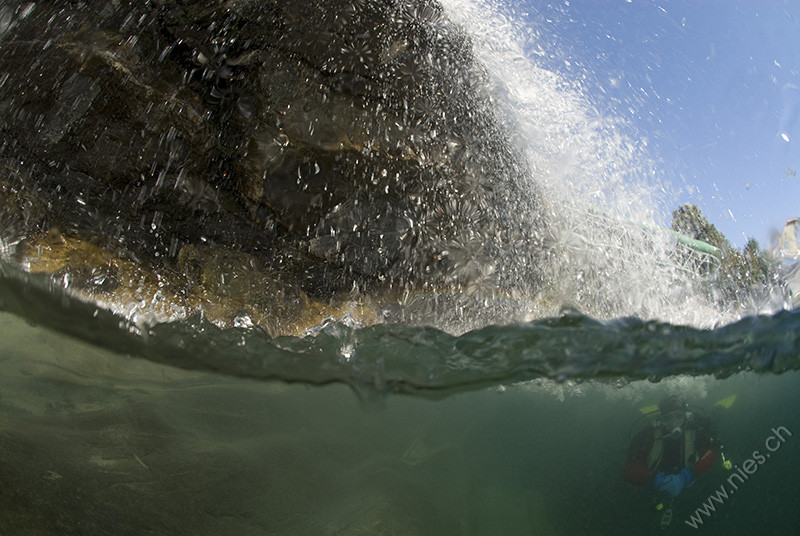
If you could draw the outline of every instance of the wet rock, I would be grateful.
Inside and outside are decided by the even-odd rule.
[[[449,24],[436,2],[336,0],[284,2],[276,0],[184,1],[103,1],[6,4],[0,12],[0,186],[0,221],[10,222],[2,237],[5,243],[25,242],[17,256],[33,270],[71,277],[93,293],[122,301],[136,296],[123,293],[132,269],[151,282],[176,279],[175,308],[191,309],[190,294],[224,318],[238,315],[243,306],[272,332],[354,298],[350,292],[389,293],[422,288],[458,291],[534,292],[538,285],[542,219],[535,194],[523,178],[526,170],[494,115],[485,72],[475,63],[466,34]],[[59,228],[60,243],[44,245],[52,228]]]

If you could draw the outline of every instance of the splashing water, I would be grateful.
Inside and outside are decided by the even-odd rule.
[[[598,318],[634,316],[702,327],[721,325],[740,318],[748,311],[722,309],[703,293],[698,275],[682,268],[678,259],[676,236],[664,229],[663,208],[673,198],[655,163],[647,153],[646,141],[638,138],[633,126],[618,118],[601,112],[588,96],[584,81],[592,77],[589,71],[570,78],[554,69],[548,48],[546,27],[536,27],[536,14],[525,13],[525,26],[520,13],[506,3],[463,0],[444,1],[450,19],[468,29],[482,64],[491,72],[498,111],[507,127],[517,133],[516,143],[530,165],[529,181],[543,190],[548,206],[549,231],[552,242],[545,289],[538,301],[546,315],[556,315],[564,307],[578,310]],[[778,306],[760,305],[759,312],[776,311]]]
[[[500,3],[446,0],[445,12],[461,32],[436,13],[402,11],[401,30],[431,24],[425,42],[442,41],[455,56],[438,61],[432,56],[391,67],[406,85],[431,69],[450,69],[465,80],[432,82],[466,100],[465,88],[476,88],[475,100],[449,107],[422,90],[381,119],[399,121],[402,106],[438,106],[440,124],[454,128],[453,140],[472,141],[478,148],[440,166],[426,164],[438,150],[443,163],[450,148],[418,109],[411,147],[402,136],[381,149],[379,138],[390,131],[367,111],[340,113],[345,106],[327,107],[328,93],[311,95],[322,114],[352,128],[351,139],[330,127],[340,145],[325,150],[331,169],[346,159],[344,193],[318,210],[325,215],[302,214],[301,236],[298,249],[284,249],[267,273],[256,256],[209,245],[204,233],[197,244],[169,245],[158,235],[171,216],[157,206],[152,217],[142,208],[145,234],[158,258],[171,257],[178,276],[145,270],[133,257],[119,258],[105,249],[54,230],[28,245],[30,250],[53,255],[40,263],[58,270],[55,285],[4,270],[11,311],[38,316],[36,306],[15,301],[14,281],[60,296],[64,293],[113,312],[109,334],[94,335],[88,325],[73,328],[54,313],[40,320],[111,346],[188,366],[212,366],[236,374],[314,382],[340,381],[362,384],[366,373],[377,384],[459,386],[451,359],[476,372],[478,384],[541,375],[558,378],[592,375],[592,345],[586,341],[561,349],[565,337],[572,338],[573,320],[585,332],[598,320],[635,319],[597,329],[618,350],[620,334],[672,333],[670,326],[715,327],[739,319],[741,311],[721,310],[702,288],[703,280],[680,265],[676,235],[660,227],[660,211],[667,189],[632,126],[601,110],[587,95],[588,72],[571,78],[552,64],[545,27],[522,27],[518,13]],[[269,252],[271,233],[282,224],[290,228],[297,199],[310,199],[299,164],[288,179],[270,167],[261,171],[290,193],[270,192],[266,205],[284,203],[284,212],[265,215],[272,224],[256,234]],[[324,63],[331,75],[352,70],[361,77],[373,47],[387,46],[387,64],[403,54],[407,45],[394,29],[386,39],[355,36],[335,65]],[[304,131],[308,117],[302,112],[273,140],[271,130],[256,140],[269,155],[268,166],[284,157],[293,165],[303,150],[278,158],[296,135],[302,149],[316,134]],[[283,275],[288,269],[346,296],[335,307],[315,302]],[[244,217],[219,218],[221,199],[207,200],[213,208],[199,218],[214,220],[217,243],[243,238],[227,232]],[[402,339],[398,378],[389,380],[377,341]],[[408,372],[415,350],[431,357],[434,381]],[[376,162],[396,166],[397,176],[422,170],[423,179],[411,187],[371,166]],[[758,367],[772,366],[770,353],[740,351],[731,358]],[[214,341],[205,365],[174,349]],[[654,372],[634,360],[641,358],[634,347],[620,373],[637,378]],[[153,188],[125,189],[117,202],[154,195],[164,183],[160,172]],[[110,271],[69,270],[72,259],[97,259]],[[333,264],[341,280],[334,285],[326,266],[302,264],[316,253]],[[524,348],[541,334],[555,357]],[[487,347],[505,357],[494,360],[469,333],[486,328],[476,337],[494,340]],[[346,76],[339,81],[350,92],[363,90],[370,83]],[[717,357],[693,356],[702,372],[720,363]],[[373,171],[378,190],[361,190],[364,171]],[[79,195],[80,216],[94,224],[98,218]],[[355,275],[365,265],[374,278],[362,290]],[[145,342],[118,337],[117,329],[151,337]],[[391,100],[391,87],[376,85],[377,99]],[[430,284],[425,276],[438,265],[448,269]],[[93,294],[74,289],[76,276],[91,286]],[[658,363],[667,340],[645,359]],[[235,111],[227,120],[248,121],[253,115]],[[315,356],[295,371],[292,358]],[[482,138],[511,133],[511,143]],[[255,60],[249,54],[232,62],[230,68]],[[44,309],[54,297],[34,293]],[[467,56],[477,63],[462,70],[457,64]],[[675,371],[667,359],[654,373]],[[391,213],[398,199],[408,205],[400,213]],[[251,351],[273,357],[253,362]],[[326,59],[316,44],[307,53]],[[321,167],[315,163],[305,171],[315,177]],[[287,91],[270,78],[268,89]],[[392,188],[408,197],[385,197]],[[688,341],[703,337],[700,332],[689,332]],[[326,17],[340,16],[329,4]],[[522,214],[532,206],[543,214]],[[396,264],[385,261],[388,254],[400,259]],[[467,117],[473,126],[454,125]],[[186,174],[176,171],[176,187]],[[286,121],[288,107],[276,114]],[[159,62],[171,57],[160,49]],[[263,192],[242,194],[260,199]],[[261,113],[270,120],[271,107]]]
[[[800,361],[800,310],[733,320],[738,313],[712,305],[700,279],[681,267],[676,236],[659,226],[667,189],[632,126],[599,109],[586,86],[591,73],[566,69],[545,27],[526,21],[512,6],[486,0],[444,0],[447,15],[466,30],[478,61],[476,91],[489,90],[495,129],[510,132],[508,176],[540,199],[547,226],[493,237],[472,228],[487,207],[475,202],[452,220],[465,224],[445,241],[449,265],[472,280],[518,284],[494,292],[478,285],[402,287],[382,296],[369,286],[343,285],[350,302],[303,320],[301,332],[277,337],[264,328],[264,313],[246,306],[279,294],[287,300],[267,311],[277,317],[291,305],[308,306],[311,301],[280,277],[304,259],[294,250],[275,262],[281,273],[267,278],[254,255],[226,250],[226,226],[241,222],[209,211],[198,213],[223,229],[215,237],[202,231],[196,244],[158,243],[172,215],[161,207],[141,218],[142,237],[204,291],[174,303],[176,283],[165,273],[149,274],[133,255],[121,258],[97,245],[44,227],[32,250],[50,253],[57,273],[20,270],[17,247],[26,241],[26,218],[0,217],[0,332],[0,530],[5,533],[158,534],[560,534],[652,534],[650,495],[621,482],[618,466],[641,408],[672,390],[711,410],[733,461],[742,464],[762,439],[765,423],[800,431],[795,405]],[[756,533],[769,526],[791,534],[799,511],[794,488],[800,469],[793,461],[794,440],[752,479],[751,494],[703,527],[706,534]],[[295,113],[292,133],[259,138],[262,150],[279,160],[292,135],[347,144],[353,170],[379,153],[409,146],[427,157],[443,157],[446,134],[414,130],[417,141],[369,152],[370,137],[401,115],[342,107],[348,111],[335,119],[371,117],[355,143],[325,118],[309,126],[303,109]],[[158,63],[174,61],[174,49],[193,61],[215,106],[229,104],[255,56],[165,41],[156,33]],[[367,24],[329,55],[314,39],[309,50],[325,60],[325,77],[355,93],[369,84],[363,76],[376,57],[401,58],[411,45],[399,37],[383,50]],[[332,210],[326,222],[347,222],[350,229],[304,229],[306,243],[335,259],[350,233],[359,252],[403,242],[404,233],[417,233],[419,221],[394,220],[397,241],[386,241],[356,220],[359,214],[377,226],[387,201],[370,210]],[[120,193],[119,198],[147,205],[148,184],[216,206],[228,202],[190,171],[155,170],[160,178]],[[140,83],[122,55],[107,54],[104,47],[85,67],[111,65],[117,89]],[[373,5],[428,7],[427,3],[353,1],[324,13],[350,32],[355,15]],[[0,9],[0,38],[47,8],[41,2]],[[516,252],[528,260],[532,243],[541,247],[543,286],[528,283],[527,265],[497,262]],[[699,504],[705,486],[723,482],[721,473],[698,483],[675,503],[676,519]],[[227,7],[248,6],[267,20],[290,3],[260,1],[223,3]],[[288,192],[307,181],[312,191],[319,168],[313,163],[284,178]],[[133,28],[156,3],[146,2],[130,13],[115,13],[120,27]],[[100,260],[98,271],[60,269],[79,256]],[[506,217],[521,208],[510,199],[491,215],[501,222],[537,220]],[[298,2],[294,22],[323,5],[338,7],[339,2]],[[96,86],[77,76],[66,93],[86,89],[89,101],[98,97]],[[420,10],[404,22],[446,25],[445,20]],[[253,115],[253,103],[246,100],[222,119]],[[202,21],[224,26],[226,21],[200,2]],[[157,102],[150,108],[150,123],[170,118]],[[212,313],[226,298],[235,312],[229,319]],[[119,212],[109,230],[138,225]],[[738,403],[724,413],[713,401],[734,395]],[[66,106],[64,120],[78,127],[80,110]],[[399,171],[413,171],[413,161],[386,158]],[[354,179],[389,184],[378,170]],[[438,215],[438,207],[419,202],[420,215]],[[276,92],[301,87],[269,78]],[[485,177],[466,164],[472,187]],[[45,141],[52,144],[62,132],[54,122]],[[169,80],[144,92],[159,99]],[[426,70],[395,74],[425,81]],[[20,200],[35,208],[38,199],[29,190]],[[89,201],[83,219],[99,224]],[[82,278],[93,291],[82,294],[74,280]],[[239,35],[232,31],[215,44],[228,45]],[[116,51],[117,42],[102,35],[101,44]],[[14,190],[1,183],[0,198]],[[109,2],[108,10],[134,3]],[[12,172],[28,170],[14,161]],[[66,173],[57,179],[81,181]]]

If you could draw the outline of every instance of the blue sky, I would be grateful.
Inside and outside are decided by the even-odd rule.
[[[757,238],[762,247],[769,247],[772,233],[781,229],[786,219],[800,215],[800,0],[562,0],[548,3],[528,0],[519,3],[519,14],[526,17],[552,41],[547,48],[554,66],[567,74],[589,74],[586,86],[595,106],[629,120],[647,142],[648,152],[656,159],[665,179],[680,193],[677,203],[692,202],[739,248],[751,237]]]

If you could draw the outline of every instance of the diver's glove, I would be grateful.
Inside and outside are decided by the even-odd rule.
[[[669,497],[675,497],[687,486],[693,481],[694,477],[690,468],[685,468],[676,474],[666,474],[663,472],[658,472],[653,479],[653,488],[658,491],[666,493]]]

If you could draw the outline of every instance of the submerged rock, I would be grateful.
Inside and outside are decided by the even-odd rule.
[[[243,313],[276,334],[354,299],[353,293],[389,297],[419,290],[531,294],[538,287],[542,218],[524,166],[494,115],[486,74],[474,60],[466,34],[448,22],[436,2],[336,0],[283,2],[278,0],[184,1],[103,1],[6,4],[0,11],[0,117],[3,141],[0,151],[0,219],[4,244],[18,244],[15,257],[29,269],[79,279],[89,299],[123,303],[146,299],[130,289],[136,279],[173,289],[166,300],[175,311],[198,308],[219,311],[220,324]]]

